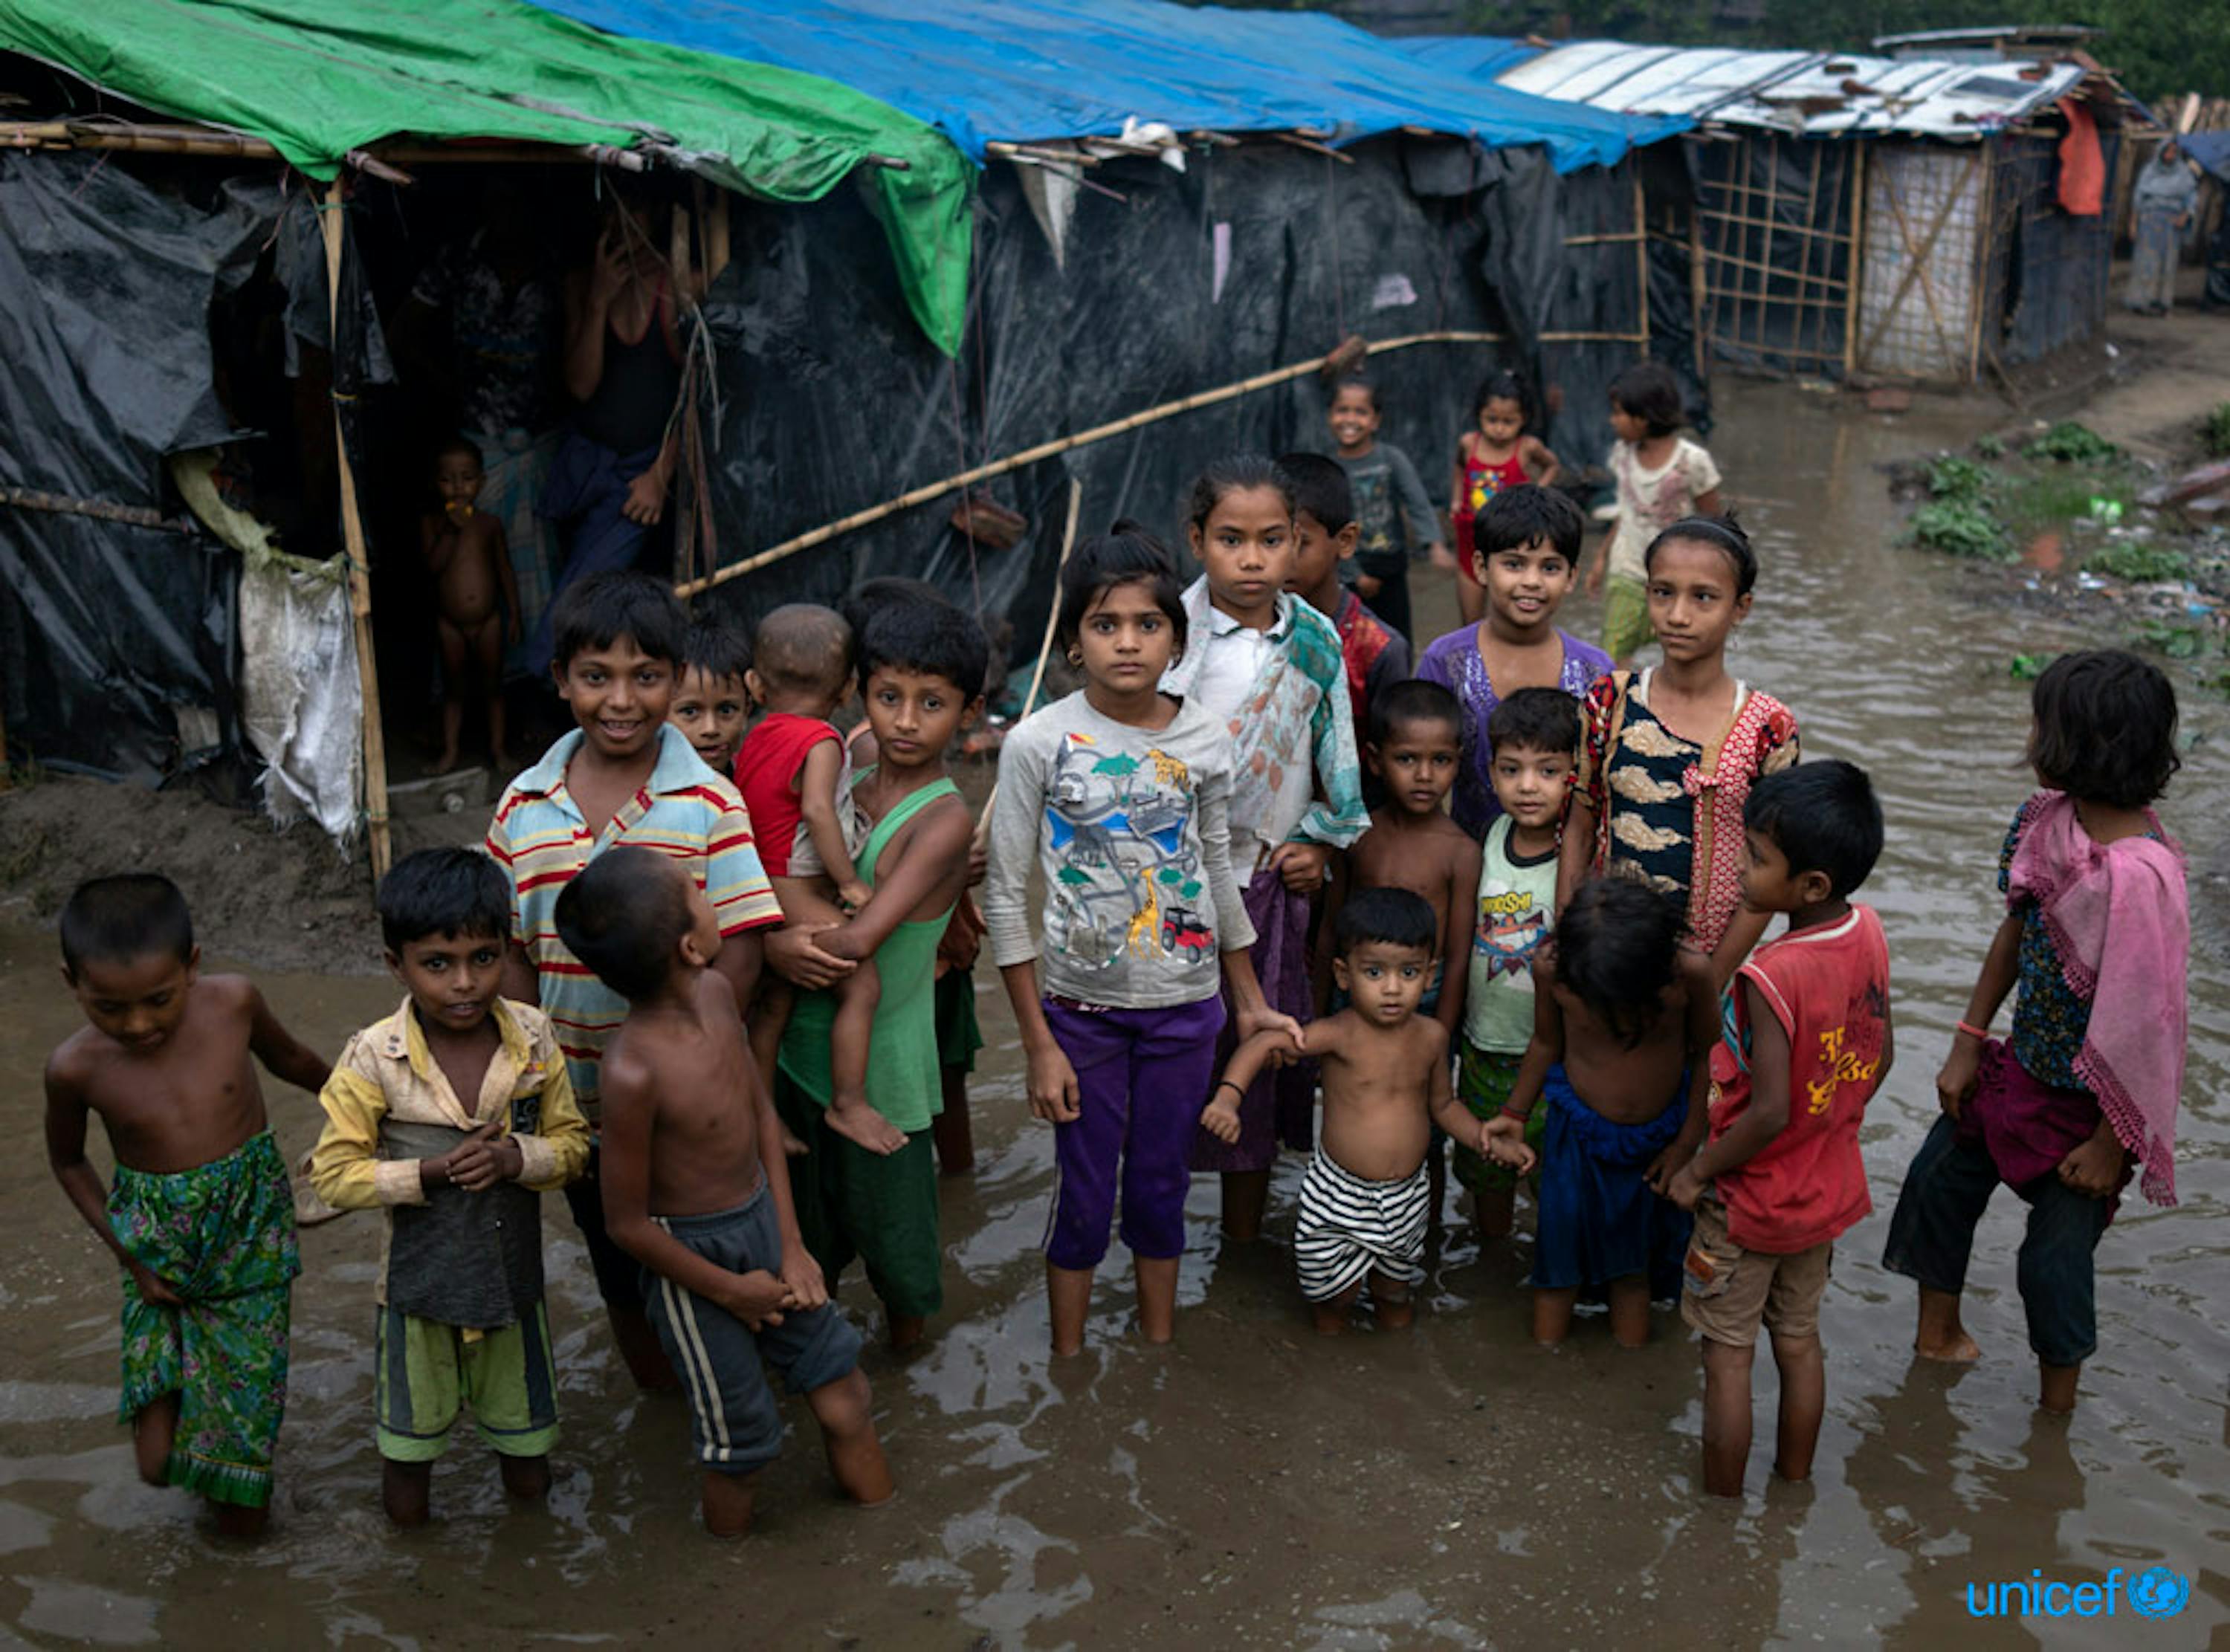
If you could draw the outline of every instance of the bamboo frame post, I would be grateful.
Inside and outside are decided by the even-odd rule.
[[[12,774],[7,753],[4,713],[4,706],[0,706],[0,794],[10,789],[12,783]]]
[[[364,775],[364,804],[373,879],[383,878],[392,859],[383,734],[372,632],[368,555],[351,464],[346,445],[338,395],[334,398],[334,428],[342,520],[362,707],[361,725]],[[344,183],[338,172],[327,190],[320,210],[329,289],[329,325],[332,361],[337,369],[339,357],[338,311],[344,246]]]
[[[1650,354],[1651,323],[1646,196],[1640,170],[1629,156],[1627,163],[1632,170],[1637,291],[1638,334],[1645,358]]]
[[[1857,373],[1858,329],[1862,300],[1865,265],[1865,212],[1866,199],[1866,145],[1862,142],[1854,145],[1851,179],[1852,200],[1845,285],[1846,306],[1844,350],[1844,369],[1847,380]]]
[[[1025,720],[1034,708],[1055,636],[1060,606],[1060,582],[1077,537],[1084,489],[1081,481],[1072,477],[1063,541],[1054,573],[1054,590],[1043,632],[1036,665],[1016,723]],[[972,837],[978,848],[988,843],[992,813],[999,789],[996,780],[984,802]]]

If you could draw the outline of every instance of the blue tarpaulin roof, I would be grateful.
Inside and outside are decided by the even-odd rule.
[[[1440,70],[1468,79],[1493,79],[1509,68],[1539,55],[1544,48],[1518,37],[1479,35],[1407,35],[1387,42],[1407,54]]]
[[[887,103],[939,128],[979,164],[990,140],[1044,140],[1118,133],[1127,117],[1189,131],[1320,130],[1339,143],[1409,125],[1473,138],[1490,147],[1542,144],[1559,171],[1617,160],[1636,144],[1679,128],[1528,95],[1436,67],[1338,19],[1324,15],[1189,7],[1153,0],[537,0],[543,7],[614,35],[648,39],[824,76]]]

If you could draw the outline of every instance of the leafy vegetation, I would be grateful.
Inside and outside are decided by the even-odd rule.
[[[1917,509],[1910,521],[1910,532],[1917,543],[1948,555],[1976,560],[2010,561],[2017,556],[2017,549],[2001,524],[1982,506],[1969,502],[1934,501]]]
[[[2130,637],[2131,646],[2156,651],[2173,659],[2188,661],[2205,652],[2210,638],[2207,629],[2199,625],[2153,620],[2139,626]]]
[[[2085,557],[2085,567],[2090,570],[2137,583],[2187,580],[2194,570],[2190,556],[2175,548],[2140,540],[2114,542]]]
[[[2201,423],[2201,436],[2203,447],[2209,455],[2217,458],[2230,456],[2230,401],[2217,404]]]
[[[2065,421],[2053,425],[2022,449],[2029,459],[2079,464],[2101,464],[2118,460],[2122,450],[2077,421]]]
[[[1994,495],[1995,477],[1987,466],[1956,454],[1945,454],[1930,462],[1924,483],[1932,500],[1980,505]]]

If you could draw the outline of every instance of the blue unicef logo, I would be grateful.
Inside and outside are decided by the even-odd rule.
[[[2178,1616],[2188,1602],[2191,1586],[2189,1578],[2164,1566],[2154,1566],[2134,1578],[2129,1586],[2129,1599],[2132,1609],[2145,1618],[2158,1619]]]

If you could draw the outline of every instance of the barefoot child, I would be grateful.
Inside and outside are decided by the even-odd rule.
[[[1403,450],[1376,440],[1382,415],[1378,391],[1372,382],[1358,374],[1338,385],[1326,415],[1338,459],[1350,482],[1359,527],[1354,582],[1357,592],[1394,633],[1408,641],[1412,626],[1408,569],[1411,560],[1428,556],[1436,566],[1448,566],[1448,554],[1441,538],[1440,524],[1412,461]]]
[[[598,1057],[627,1006],[564,947],[553,913],[559,893],[591,860],[620,843],[635,842],[676,858],[712,901],[727,939],[716,966],[742,1006],[748,1003],[758,975],[761,931],[781,919],[753,844],[751,821],[731,781],[707,770],[683,734],[667,721],[686,633],[686,617],[669,589],[643,573],[594,574],[565,588],[549,610],[558,690],[579,725],[508,787],[493,813],[485,845],[513,884],[513,916],[502,994],[545,1011],[564,1053],[576,1099],[593,1132],[601,1115]],[[568,1205],[582,1233],[621,1353],[639,1386],[670,1387],[674,1379],[643,1312],[637,1266],[604,1234],[597,1154],[592,1147],[585,1172],[564,1188]]]
[[[1581,1290],[1607,1292],[1612,1334],[1624,1347],[1646,1343],[1651,1298],[1675,1295],[1691,1225],[1686,1214],[1653,1191],[1668,1176],[1684,1120],[1705,1105],[1710,1051],[1718,1037],[1718,996],[1706,957],[1682,943],[1679,906],[1633,877],[1613,876],[1583,884],[1534,956],[1536,1029],[1508,1102],[1486,1128],[1496,1159],[1524,1173],[1536,1159],[1522,1140],[1530,1115],[1544,1099],[1550,1110],[1538,1160],[1541,1175],[1533,1277],[1535,1340],[1548,1346],[1565,1340]]]
[[[1728,674],[1724,656],[1733,629],[1749,612],[1757,564],[1748,538],[1732,521],[1698,517],[1674,524],[1646,552],[1650,620],[1663,647],[1664,665],[1636,674],[1620,671],[1597,679],[1586,696],[1581,765],[1561,850],[1560,903],[1587,873],[1631,866],[1657,889],[1684,902],[1690,940],[1711,955],[1716,979],[1723,987],[1765,929],[1767,914],[1743,910],[1739,890],[1744,859],[1742,804],[1756,780],[1796,764],[1800,742],[1795,718],[1779,702]]]
[[[442,749],[431,772],[443,774],[458,766],[463,715],[469,692],[477,689],[485,706],[491,757],[499,771],[508,768],[501,678],[504,651],[520,636],[521,615],[516,578],[501,522],[475,505],[484,483],[483,461],[477,447],[461,435],[444,443],[435,454],[435,492],[439,508],[421,517],[421,551],[436,582],[435,624],[443,676]]]
[[[642,1292],[667,1357],[685,1379],[706,1528],[717,1537],[740,1537],[752,1520],[755,1474],[778,1456],[784,1422],[761,1368],[767,1360],[815,1414],[832,1473],[846,1495],[864,1507],[887,1501],[894,1488],[871,1416],[869,1383],[856,1366],[860,1338],[829,1298],[822,1274],[802,1237],[773,1103],[757,1077],[732,991],[708,967],[724,944],[718,916],[699,885],[667,857],[622,845],[595,859],[559,896],[556,918],[567,946],[630,1006],[604,1051],[603,1199],[609,1234],[641,1268]]]
[[[1492,372],[1480,385],[1473,399],[1475,428],[1461,435],[1452,475],[1450,514],[1460,611],[1466,625],[1479,622],[1486,609],[1486,589],[1474,570],[1473,529],[1477,516],[1496,495],[1530,484],[1548,488],[1561,473],[1561,463],[1543,441],[1526,432],[1531,415],[1522,382],[1507,370]]]
[[[1678,382],[1662,363],[1644,361],[1621,372],[1609,385],[1610,421],[1616,440],[1608,462],[1615,486],[1617,518],[1605,553],[1590,569],[1586,584],[1589,596],[1605,595],[1603,647],[1621,671],[1653,635],[1645,548],[1666,530],[1685,517],[1721,515],[1720,472],[1708,451],[1678,434],[1686,417]]]
[[[1292,499],[1269,460],[1248,454],[1213,464],[1195,483],[1189,505],[1190,546],[1206,572],[1184,592],[1188,646],[1161,682],[1163,692],[1202,704],[1231,735],[1236,769],[1229,814],[1233,862],[1254,933],[1254,972],[1268,1008],[1305,1023],[1312,1012],[1307,951],[1309,901],[1321,890],[1332,852],[1350,844],[1366,827],[1339,638],[1328,620],[1285,591],[1295,554]],[[1192,1168],[1222,1173],[1224,1231],[1236,1240],[1258,1236],[1272,1167],[1280,1143],[1305,1148],[1310,1138],[1314,1089],[1305,1067],[1258,1081],[1241,1107],[1242,1130],[1235,1143],[1196,1132]],[[1225,1050],[1236,1044],[1240,1006],[1227,993]]]
[[[1498,813],[1489,723],[1499,698],[1526,688],[1557,689],[1576,698],[1610,666],[1608,655],[1555,627],[1556,614],[1572,588],[1584,524],[1578,509],[1566,496],[1531,484],[1494,493],[1479,514],[1471,531],[1473,574],[1485,593],[1486,617],[1430,644],[1418,665],[1417,676],[1452,690],[1461,704],[1465,762],[1454,789],[1453,813],[1457,825],[1480,839]]]
[[[1053,1123],[1059,1180],[1045,1243],[1054,1352],[1067,1355],[1081,1349],[1094,1271],[1105,1255],[1119,1186],[1122,1240],[1132,1255],[1141,1334],[1155,1343],[1171,1340],[1191,1143],[1226,1012],[1218,982],[1227,976],[1247,1030],[1282,1025],[1291,1047],[1298,1024],[1267,1012],[1247,949],[1255,935],[1230,862],[1226,813],[1234,770],[1227,729],[1196,701],[1180,702],[1158,687],[1189,635],[1186,607],[1167,551],[1130,523],[1078,546],[1063,573],[1055,640],[1086,679],[1084,689],[1025,718],[1002,743],[983,906],[995,961],[1002,972],[1023,1040],[1032,1113]],[[1041,869],[1046,893],[1041,939],[1029,931],[1026,885],[1033,865]]]
[[[1835,1239],[1872,1210],[1858,1137],[1865,1110],[1893,1061],[1887,948],[1878,916],[1847,898],[1870,872],[1883,844],[1882,813],[1865,773],[1846,762],[1814,762],[1763,779],[1744,805],[1748,850],[1742,891],[1750,910],[1789,914],[1789,928],[1743,965],[1727,1004],[1724,1039],[1712,1051],[1709,1143],[1671,1176],[1666,1196],[1696,1216],[1682,1292],[1683,1319],[1701,1334],[1705,1389],[1703,1481],[1711,1495],[1740,1496],[1752,1434],[1750,1372],[1760,1323],[1770,1333],[1781,1390],[1774,1472],[1789,1482],[1808,1479],[1825,1404],[1824,1361],[1817,1325]]]
[[[500,869],[478,849],[422,850],[398,861],[379,884],[377,902],[389,967],[407,990],[400,1009],[349,1040],[319,1097],[327,1118],[309,1169],[315,1192],[334,1209],[385,1209],[389,1230],[376,1282],[375,1397],[384,1510],[399,1527],[427,1522],[433,1466],[466,1405],[482,1439],[497,1453],[505,1490],[516,1499],[541,1501],[550,1487],[548,1453],[557,1437],[556,1384],[545,1299],[539,1193],[561,1187],[585,1166],[590,1141],[546,1015],[498,996],[510,923],[510,887]]]
[[[1357,891],[1335,918],[1336,977],[1349,1006],[1306,1030],[1306,1049],[1321,1064],[1324,1114],[1323,1136],[1304,1180],[1293,1246],[1300,1279],[1320,1334],[1338,1334],[1366,1282],[1382,1325],[1397,1329],[1410,1324],[1431,1201],[1425,1161],[1434,1123],[1468,1146],[1485,1150],[1485,1129],[1454,1102],[1450,1090],[1447,1033],[1438,1021],[1417,1012],[1430,976],[1440,916],[1429,903],[1406,889],[1376,888]],[[1253,1036],[1235,1052],[1200,1122],[1220,1140],[1234,1141],[1241,1128],[1239,1097],[1288,1035],[1274,1028]]]
[[[1498,813],[1487,830],[1467,923],[1468,985],[1465,993],[1457,1096],[1474,1117],[1492,1120],[1510,1099],[1536,1022],[1533,956],[1554,924],[1559,836],[1580,737],[1578,704],[1560,688],[1529,687],[1517,690],[1494,705],[1486,726]],[[1505,1237],[1512,1225],[1516,1177],[1509,1167],[1459,1146],[1453,1158],[1457,1178],[1473,1194],[1474,1219],[1483,1237]],[[1547,1109],[1537,1108],[1528,1121],[1524,1143],[1538,1152],[1546,1128]]]
[[[1339,637],[1359,751],[1369,733],[1370,705],[1378,693],[1411,677],[1411,653],[1407,640],[1386,626],[1342,580],[1357,537],[1351,490],[1344,469],[1335,461],[1318,453],[1297,453],[1280,456],[1275,466],[1294,504],[1296,555],[1286,589],[1332,621]],[[1370,777],[1365,776],[1366,802],[1383,801],[1370,795]]]
[[[872,890],[855,869],[841,818],[849,815],[850,776],[844,738],[828,720],[852,691],[853,636],[842,616],[828,607],[794,603],[772,611],[757,627],[748,685],[764,713],[744,739],[734,768],[787,927],[816,929],[843,922],[848,907],[856,911],[867,904]],[[871,1152],[887,1154],[904,1146],[904,1135],[868,1105],[866,1086],[880,981],[873,959],[861,958],[856,969],[835,985],[834,1045],[828,1061],[833,1097],[826,1117],[829,1128]],[[769,981],[751,1020],[754,1050],[769,1085],[792,1005],[786,983]]]
[[[45,1068],[46,1137],[49,1164],[67,1196],[120,1263],[123,1288],[121,1420],[132,1424],[138,1472],[149,1484],[181,1486],[209,1500],[221,1533],[252,1536],[264,1529],[272,1491],[272,1461],[287,1395],[290,1283],[300,1271],[291,1182],[270,1131],[251,1056],[276,1077],[313,1093],[325,1082],[327,1064],[292,1038],[246,977],[203,975],[184,897],[167,877],[129,873],[81,884],[60,915],[62,974],[90,1024],[57,1046]],[[106,1191],[85,1152],[87,1114],[101,1118],[115,1160],[114,1186]]]
[[[827,991],[801,994],[781,1039],[774,1101],[783,1122],[809,1150],[798,1161],[794,1189],[801,1231],[832,1288],[857,1256],[885,1309],[891,1347],[899,1352],[918,1344],[942,1301],[937,1177],[930,1128],[943,1102],[934,1009],[934,957],[951,911],[967,883],[973,818],[945,771],[945,754],[964,723],[979,711],[988,652],[980,626],[958,608],[942,603],[886,607],[870,618],[859,643],[865,714],[876,742],[876,762],[854,775],[847,804],[865,839],[856,863],[870,898],[846,922],[811,935],[821,953],[855,964],[873,959],[881,984],[865,1075],[865,1096],[880,1124],[900,1139],[895,1151],[880,1154],[837,1132],[832,1119],[832,1034],[839,1006]]]
[[[1884,1264],[1919,1283],[1918,1351],[1924,1357],[1969,1361],[1979,1354],[1959,1312],[1975,1229],[1998,1185],[2010,1186],[2029,1207],[2017,1276],[2046,1411],[2072,1410],[2082,1364],[2096,1349],[2094,1253],[2137,1161],[2148,1201],[2175,1205],[2174,1143],[2186,1056],[2188,911],[2182,852],[2150,807],[2178,767],[2175,691],[2159,669],[2128,652],[2091,651],[2061,656],[2035,682],[2027,758],[2042,787],[2016,813],[1999,858],[1998,884],[2008,904],[1936,1084],[1943,1113],[1910,1165],[1888,1236]],[[1988,1028],[2008,993],[2018,990],[2009,1039],[1992,1038]]]
[[[749,645],[740,633],[725,622],[692,622],[685,636],[682,663],[667,717],[680,730],[707,768],[721,776],[732,776],[749,715],[750,696],[745,678],[752,660]]]

